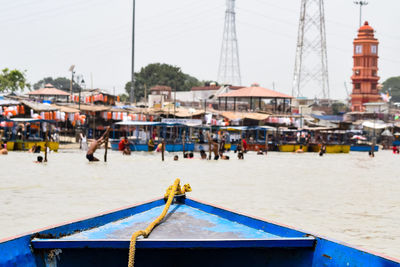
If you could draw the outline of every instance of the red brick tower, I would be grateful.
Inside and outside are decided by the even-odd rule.
[[[374,36],[374,29],[368,25],[366,21],[363,26],[359,29],[357,38],[353,41],[354,47],[354,54],[353,58],[354,62],[353,67],[353,74],[351,78],[353,83],[353,88],[351,96],[352,110],[355,111],[364,111],[363,103],[374,102],[379,102],[381,98],[379,94],[378,83],[380,77],[377,75],[378,67],[378,40]]]

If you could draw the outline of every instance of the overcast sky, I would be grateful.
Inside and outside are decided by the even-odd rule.
[[[57,76],[70,77],[68,70],[71,64],[76,64],[76,72],[83,75],[89,89],[93,76],[93,87],[112,91],[114,86],[117,93],[122,93],[125,83],[130,80],[131,62],[132,1],[125,0],[0,0],[0,44],[0,68],[15,68],[27,71],[29,82],[34,83],[46,76]],[[147,64],[158,62],[171,64],[181,67],[183,71],[201,80],[216,80],[217,75],[224,20],[225,0],[136,0],[136,71]],[[291,94],[300,6],[300,0],[236,0],[237,33],[239,42],[240,63],[243,86],[256,82],[267,88],[271,88],[274,82],[276,90],[284,93]],[[350,0],[325,0],[325,10],[330,90],[332,98],[342,99],[346,97],[344,82],[348,83],[349,90],[351,90],[350,80],[352,64],[352,44],[357,32],[359,21],[358,7]],[[399,0],[370,0],[368,5],[363,10],[363,20],[367,20],[375,30],[380,43],[379,53],[380,59],[379,63],[381,82],[392,76],[400,76],[400,31]],[[319,92],[302,92],[309,97],[314,97]]]

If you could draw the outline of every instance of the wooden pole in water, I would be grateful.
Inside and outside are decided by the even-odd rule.
[[[212,156],[211,154],[212,152],[212,146],[211,148],[212,144],[212,140],[210,134],[210,132],[207,133],[208,138],[209,150],[209,155],[208,159],[211,160]]]
[[[105,138],[106,138],[105,141],[105,148],[104,161],[107,162],[107,158],[108,144],[109,136],[109,132],[108,132]]]
[[[164,157],[165,145],[165,141],[163,138],[162,143],[161,151],[162,157],[162,161],[164,161]]]
[[[47,162],[47,154],[48,142],[48,138],[49,130],[48,128],[45,134],[45,142],[44,153],[45,155],[44,162]]]
[[[185,135],[186,133],[184,129],[182,136],[183,151],[183,157],[185,154]]]

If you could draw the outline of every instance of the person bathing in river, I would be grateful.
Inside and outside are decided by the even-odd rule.
[[[86,157],[90,162],[94,161],[98,161],[100,160],[95,157],[94,158],[94,153],[97,149],[99,147],[105,142],[108,137],[108,135],[111,129],[110,127],[107,127],[105,133],[98,139],[92,142],[89,147],[87,152]],[[107,138],[106,137],[107,135]]]
[[[214,160],[218,160],[219,159],[219,155],[218,151],[219,147],[218,143],[212,140],[210,143],[211,146],[212,144],[212,150],[214,154]]]
[[[246,153],[247,151],[247,147],[248,147],[246,139],[242,139],[241,143],[242,145],[243,152]]]
[[[41,146],[36,144],[34,144],[29,150],[28,152],[31,153],[40,153],[41,149]]]
[[[205,151],[203,150],[201,150],[200,153],[201,159],[204,159],[202,160],[207,159],[207,156]]]
[[[296,150],[296,153],[304,153],[303,147],[304,146],[300,145],[299,149]]]
[[[125,145],[125,149],[123,151],[123,155],[131,155],[131,152],[129,144],[126,146]]]
[[[80,135],[80,149],[83,149],[81,150],[87,151],[88,147],[87,140],[87,138],[84,132],[81,132]]]
[[[152,137],[148,142],[148,152],[150,152],[154,151],[155,143],[154,144],[154,140]]]
[[[126,136],[119,142],[119,150],[122,151],[123,151],[123,155],[129,155],[131,154],[129,141],[128,140]]]
[[[7,145],[6,144],[2,144],[0,148],[0,155],[7,155],[8,154]]]
[[[38,156],[37,159],[38,160],[33,163],[42,163],[43,161],[43,157],[42,156]]]
[[[218,154],[219,147],[218,143],[212,139],[210,133],[207,133],[208,141],[209,146],[211,146],[211,148],[214,154],[214,160],[218,160],[219,158],[219,152]],[[211,155],[210,156],[211,158]]]
[[[223,160],[229,160],[230,159],[229,156],[225,155],[222,153],[220,153],[220,159]]]
[[[323,156],[326,152],[326,145],[324,144],[322,144],[321,147],[319,154],[319,156]]]

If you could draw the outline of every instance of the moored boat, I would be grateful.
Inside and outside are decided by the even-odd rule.
[[[326,146],[326,153],[349,153],[350,151],[350,145],[340,144],[329,144],[327,145]]]
[[[112,133],[112,139],[110,139],[111,149],[118,151],[119,147],[118,145],[121,140],[121,136],[125,136],[129,141],[129,146],[131,151],[154,151],[158,144],[163,140],[165,141],[165,150],[169,152],[190,151],[194,151],[195,147],[194,142],[192,142],[189,135],[191,129],[187,125],[180,123],[145,122],[129,121],[115,123]],[[154,147],[149,149],[149,140],[153,141]],[[121,131],[117,131],[115,127],[124,128],[121,135]],[[114,133],[119,132],[119,137]]]
[[[302,149],[304,153],[305,152],[309,152],[309,149],[307,145],[293,144],[280,144],[282,145],[278,145],[279,151],[282,152],[295,152],[300,149]]]
[[[7,135],[6,141],[7,145],[7,149],[10,151],[26,151],[30,149],[34,146],[40,146],[42,152],[44,151],[46,146],[53,151],[58,151],[59,145],[58,134],[55,134],[55,128],[49,125],[54,125],[54,121],[38,119],[22,118],[15,118],[10,120],[6,120],[9,124],[6,129]]]
[[[371,145],[352,145],[351,144],[350,151],[363,152],[367,152],[371,151]],[[379,151],[379,147],[377,144],[374,148],[374,152],[378,152]]]
[[[195,147],[194,143],[185,143],[185,147],[183,149],[183,144],[170,143],[166,143],[165,148],[166,152],[180,152],[184,150],[187,151],[194,151]],[[129,146],[131,151],[139,152],[137,151],[148,152],[149,148],[148,144],[142,144],[138,143],[130,142]],[[116,150],[117,151],[119,150],[118,145],[120,141],[121,140],[117,140],[114,139],[110,140],[112,150]],[[158,145],[156,144],[155,148]]]
[[[128,266],[128,249],[136,248],[135,257],[135,266],[384,266],[388,267],[400,266],[399,260],[368,252],[315,235],[286,226],[235,212],[180,195],[169,206],[174,196],[169,197],[167,204],[169,210],[164,219],[147,238],[139,238],[136,243],[131,243],[132,233],[145,228],[152,222],[161,221],[159,214],[163,212],[165,202],[164,198],[100,214],[96,216],[32,232],[16,237],[0,240],[0,266]]]
[[[7,148],[7,150],[11,151],[15,149],[14,148],[15,142],[13,141],[8,141],[6,142]]]
[[[22,151],[30,150],[33,146],[40,146],[42,152],[43,151],[44,151],[46,144],[46,142],[44,141],[26,141],[18,140],[14,142],[14,145],[13,150],[17,150]],[[52,141],[48,141],[50,142],[47,142],[47,145],[51,151],[53,151],[57,152],[59,148],[59,142]]]

